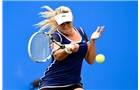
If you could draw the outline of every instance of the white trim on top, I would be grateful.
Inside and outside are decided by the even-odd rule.
[[[80,43],[82,41],[82,37],[78,30],[74,27],[73,27],[78,33],[80,36],[81,37],[79,41],[77,42],[74,43]],[[68,40],[71,42],[75,42],[73,41],[72,40],[68,38],[62,33],[57,29],[58,32],[62,35]]]

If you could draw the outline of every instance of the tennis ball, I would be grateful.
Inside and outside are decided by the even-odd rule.
[[[106,57],[102,54],[98,54],[98,56],[97,54],[95,58],[96,62],[100,63],[104,62],[105,58]]]

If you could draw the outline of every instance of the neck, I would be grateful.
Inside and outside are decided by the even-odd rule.
[[[74,28],[72,28],[69,32],[69,33],[64,34],[67,36],[74,36],[75,32],[76,32]]]

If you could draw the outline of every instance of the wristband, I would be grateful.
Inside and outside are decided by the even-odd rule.
[[[70,49],[66,48],[64,49],[66,53],[71,54],[72,52]]]

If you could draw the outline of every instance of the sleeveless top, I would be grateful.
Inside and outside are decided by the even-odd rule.
[[[48,88],[63,87],[69,86],[75,84],[82,84],[81,81],[81,71],[83,60],[86,54],[87,50],[87,45],[88,39],[85,33],[82,28],[76,28],[74,27],[76,31],[80,34],[81,38],[82,39],[78,42],[77,43],[79,46],[79,50],[77,52],[73,52],[73,53],[68,55],[64,60],[60,61],[55,60],[55,57],[54,59],[52,55],[52,60],[50,64],[46,70],[43,77],[40,79],[39,88],[46,88],[44,87]],[[60,32],[58,31],[60,30],[55,30],[52,34],[52,36],[54,39],[62,44],[68,44],[72,42]]]

